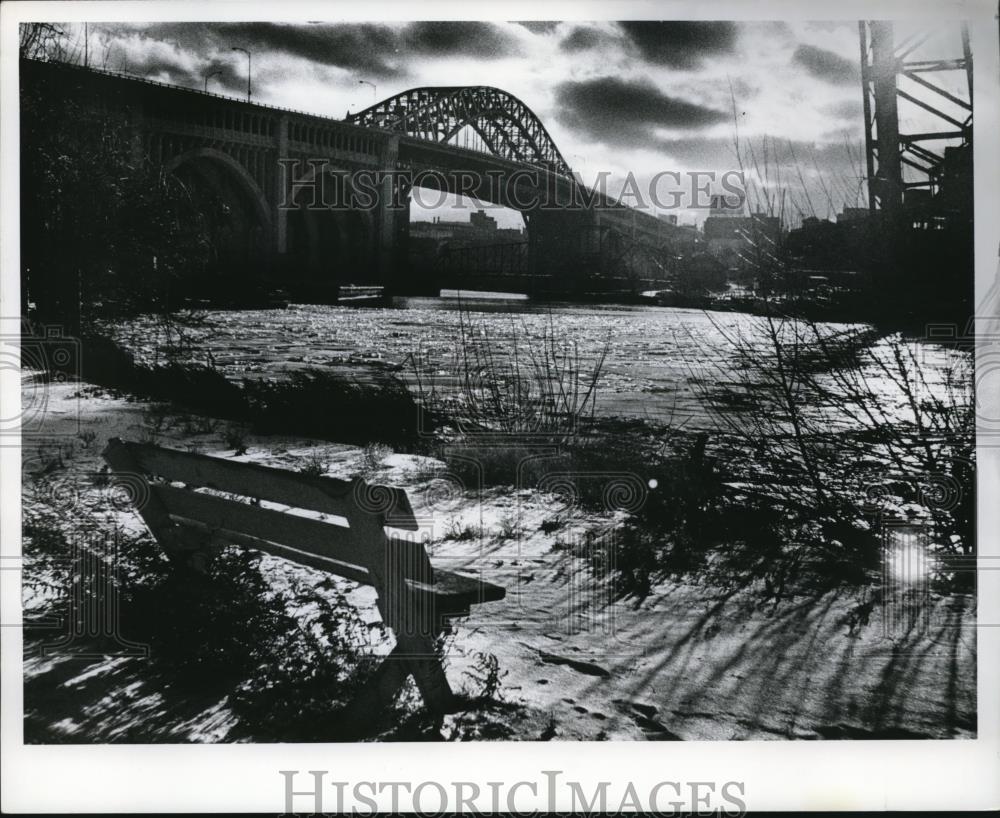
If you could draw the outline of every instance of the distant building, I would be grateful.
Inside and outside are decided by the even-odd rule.
[[[432,221],[414,221],[409,224],[407,249],[410,274],[408,285],[418,291],[425,287],[427,292],[436,294],[438,290],[437,282],[440,271],[438,266],[443,256],[449,249],[493,245],[525,244],[527,240],[524,230],[517,228],[500,228],[496,220],[481,209],[470,214],[469,221],[445,220],[435,216]]]
[[[669,226],[664,235],[673,249],[679,252],[688,252],[697,245],[703,244],[702,234],[694,224],[687,225],[680,224],[677,214],[670,214],[660,213],[655,215],[660,221]]]
[[[870,214],[869,208],[851,207],[844,207],[842,211],[837,215],[836,219],[837,223],[842,223],[867,219]]]
[[[496,219],[486,214],[484,210],[478,210],[470,215],[469,224],[478,229],[488,232],[495,232],[497,229],[497,223]]]
[[[874,224],[868,217],[868,210],[856,208],[844,208],[835,222],[814,217],[803,218],[801,227],[788,233],[785,243],[785,248],[791,261],[792,266],[801,270],[822,271],[822,275],[830,275],[830,271],[856,270],[866,262],[866,248],[870,246],[871,234]],[[857,210],[862,210],[864,217],[853,217]]]
[[[746,204],[745,192],[740,194],[713,194],[710,199],[709,214],[709,218],[734,217],[741,217],[745,216]]]
[[[727,265],[716,256],[702,251],[696,251],[684,257],[679,261],[673,283],[673,288],[680,294],[691,295],[725,291],[728,286]]]
[[[739,263],[741,255],[746,255],[752,252],[755,245],[759,246],[761,242],[776,245],[780,237],[780,219],[758,212],[749,216],[715,215],[709,216],[704,222],[704,235],[709,253],[732,266]]]
[[[452,246],[471,246],[481,244],[496,244],[522,241],[526,240],[522,228],[499,228],[495,218],[486,214],[484,210],[478,210],[470,214],[469,221],[450,221],[435,217],[432,222],[417,221],[410,223],[409,234],[411,239],[430,239],[440,243],[446,243]]]
[[[675,230],[671,232],[670,240],[674,248],[681,252],[690,252],[696,247],[703,244],[703,237],[696,227],[692,225],[677,225]]]

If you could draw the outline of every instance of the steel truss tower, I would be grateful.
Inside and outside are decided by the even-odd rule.
[[[973,70],[967,25],[961,23],[960,44],[955,42],[955,55],[949,58],[927,59],[908,59],[939,30],[916,32],[895,46],[893,23],[881,21],[859,21],[859,30],[869,203],[872,213],[879,209],[888,220],[896,222],[911,201],[932,202],[938,198],[943,178],[954,170],[950,166],[954,153],[942,146],[943,142],[958,140],[964,160],[971,163]],[[914,133],[900,133],[898,102],[901,98],[932,115],[933,129]],[[965,71],[967,89],[958,94],[941,87],[934,75],[953,71]]]

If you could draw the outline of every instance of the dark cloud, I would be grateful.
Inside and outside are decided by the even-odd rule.
[[[194,65],[181,59],[180,55],[150,51],[132,57],[127,61],[119,55],[116,60],[116,56],[109,48],[107,68],[114,70],[120,70],[134,75],[166,82],[170,84],[200,89],[205,88],[205,78],[209,77],[209,90],[216,91],[225,90],[237,92],[244,92],[246,88],[246,72],[239,70],[238,64],[217,59]],[[112,41],[105,39],[105,43],[111,45]],[[259,79],[259,75],[255,75],[255,79]]]
[[[134,75],[189,87],[194,87],[196,76],[189,68],[178,61],[159,55],[145,54],[140,56],[138,60],[134,59],[130,60],[127,65],[121,66],[127,72]]]
[[[194,78],[196,86],[204,88],[206,77],[218,71],[217,75],[211,76],[208,85],[208,90],[213,91],[225,90],[242,92],[246,86],[246,76],[235,68],[233,64],[214,59],[206,66],[200,78]],[[257,83],[264,79],[259,73],[253,78]]]
[[[648,61],[677,68],[695,68],[706,58],[733,51],[738,31],[735,23],[727,21],[627,21],[617,23],[641,54]]]
[[[257,55],[265,53],[278,53],[307,60],[321,66],[353,71],[374,79],[396,78],[406,74],[408,57],[471,54],[487,58],[519,53],[518,41],[510,32],[495,24],[480,22],[445,21],[412,23],[399,28],[373,23],[317,24],[288,24],[261,22],[219,23],[163,23],[146,26],[109,26],[110,33],[129,34],[174,44],[180,51],[189,53],[206,62],[212,60],[225,62],[232,46],[247,48]],[[181,80],[184,73],[179,66],[172,66],[169,76]]]
[[[255,56],[265,53],[278,53],[309,60],[320,65],[358,71],[380,78],[397,76],[403,73],[399,62],[400,33],[390,27],[377,24],[310,24],[306,25],[250,22],[234,23],[163,23],[142,27],[131,27],[131,32],[145,38],[172,43],[180,50],[205,60],[224,59],[234,45],[251,50]]]
[[[556,89],[556,97],[559,109],[558,119],[564,126],[575,129],[605,144],[633,145],[654,144],[659,140],[654,133],[655,127],[694,130],[726,120],[728,116],[723,112],[666,95],[650,82],[626,81],[611,77],[586,81],[561,83]]]
[[[208,24],[178,23],[130,24],[122,23],[102,24],[100,36],[109,41],[130,36],[137,36],[147,40],[160,41],[172,44],[182,50],[204,50],[210,43],[210,34],[211,28]]]
[[[547,34],[552,32],[559,25],[559,21],[517,21],[517,24],[536,34]]]
[[[813,46],[802,44],[793,52],[792,63],[803,68],[813,77],[835,84],[845,84],[857,82],[859,75],[859,69],[853,61],[844,58],[833,52]]]
[[[579,27],[575,27],[567,36],[560,41],[559,46],[563,51],[571,52],[575,52],[593,49],[601,44],[607,39],[606,35],[602,32],[593,28]]]
[[[259,50],[278,51],[294,57],[303,58],[322,65],[366,72],[381,77],[395,76],[400,72],[394,57],[398,50],[397,35],[390,27],[375,24],[313,25],[293,25],[266,23],[221,24],[220,39],[228,39],[232,44]]]
[[[402,42],[411,50],[418,53],[440,56],[455,54],[468,54],[483,57],[494,57],[520,54],[520,49],[516,40],[509,32],[494,24],[478,21],[436,21],[412,23],[402,31]]]

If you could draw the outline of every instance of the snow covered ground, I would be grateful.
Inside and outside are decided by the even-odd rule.
[[[484,656],[495,655],[502,680],[496,699],[448,717],[430,736],[447,739],[688,740],[856,738],[970,738],[976,735],[975,604],[968,596],[930,597],[922,614],[903,628],[887,625],[883,615],[900,599],[875,604],[863,596],[831,593],[818,597],[789,597],[776,606],[701,585],[672,582],[660,584],[644,599],[614,599],[604,575],[594,569],[594,545],[614,536],[624,518],[569,506],[561,495],[497,487],[472,496],[441,483],[430,458],[384,453],[367,479],[407,489],[417,515],[430,531],[432,562],[445,567],[473,571],[508,589],[506,600],[477,607],[447,642],[446,672],[454,690],[476,695],[475,666]],[[249,741],[224,697],[205,697],[173,689],[151,673],[144,658],[83,658],[32,651],[24,659],[27,742],[180,742]],[[24,441],[23,501],[27,512],[42,505],[56,511],[66,532],[100,510],[87,478],[101,470],[100,451],[112,435],[135,440],[148,433],[145,405],[78,383],[45,385],[45,411],[36,435]],[[330,476],[350,476],[365,468],[365,454],[357,448],[298,438],[248,435],[246,460],[293,469],[308,461],[322,462]],[[205,454],[233,457],[225,442],[226,423],[219,422],[196,434],[166,423],[157,443],[182,449],[194,443]],[[319,583],[321,574],[268,556],[260,565],[269,583],[285,588],[293,577]],[[103,525],[140,526],[137,516],[121,503],[103,518]],[[358,588],[350,597],[369,616],[374,616],[374,592]],[[398,726],[390,725],[372,738],[414,738]],[[418,713],[419,702],[414,694],[403,700],[398,714]],[[44,599],[25,597],[26,609],[44,610]],[[78,489],[51,491],[52,480]]]

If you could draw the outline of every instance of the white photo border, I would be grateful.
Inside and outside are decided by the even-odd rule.
[[[20,552],[19,449],[0,447],[2,607],[2,713],[0,717],[2,809],[9,812],[139,812],[284,811],[284,782],[279,770],[328,770],[327,778],[348,781],[478,781],[541,781],[544,771],[560,770],[564,779],[632,781],[641,793],[661,781],[744,781],[744,800],[751,810],[980,809],[1000,807],[1000,571],[980,572],[978,604],[978,736],[975,740],[935,741],[504,743],[414,744],[152,745],[24,746],[19,572],[13,569]],[[195,2],[5,2],[0,9],[0,181],[3,187],[0,214],[0,318],[11,324],[19,313],[17,25],[23,21],[116,21],[457,19],[533,20],[668,19],[782,20],[875,19],[968,19],[975,58],[975,144],[976,290],[978,304],[997,283],[1000,238],[1000,156],[995,139],[1000,130],[1000,68],[996,3],[931,0],[811,2],[596,2],[537,0],[473,5],[461,2],[243,3],[199,1]],[[1000,496],[1000,450],[982,444],[978,449],[979,547],[983,556],[1000,557],[1000,504],[989,500]],[[7,406],[18,406],[20,385],[14,372],[2,371],[0,401]],[[518,808],[527,811],[549,808],[544,791],[519,790]],[[375,798],[387,808],[388,792]]]

